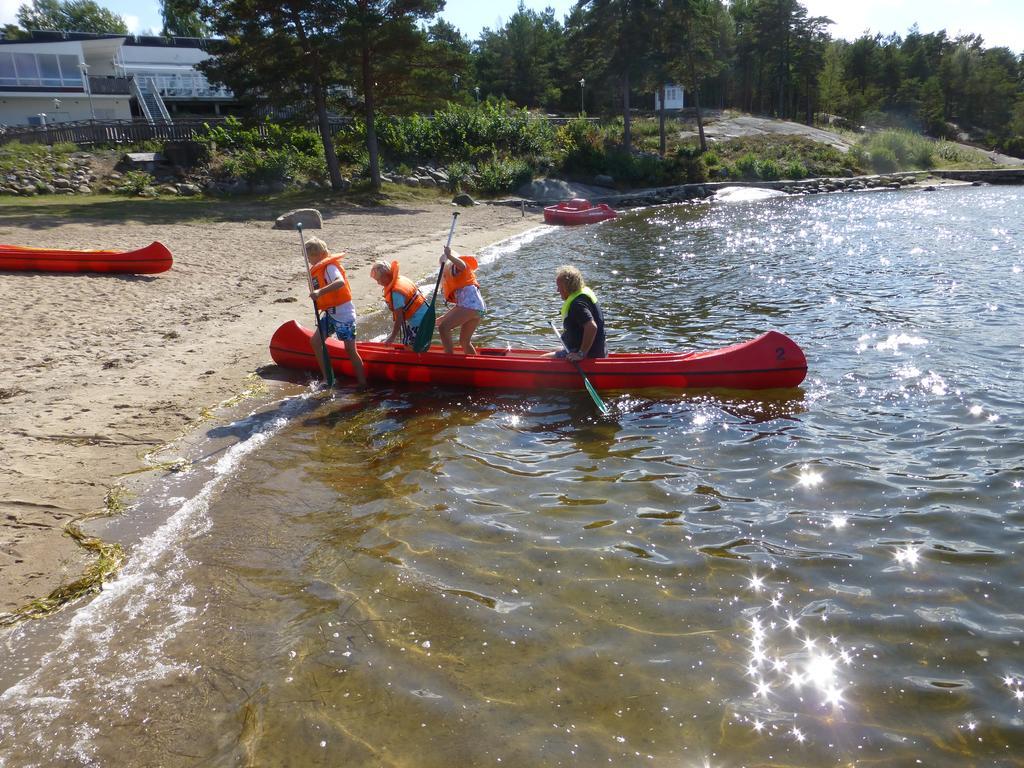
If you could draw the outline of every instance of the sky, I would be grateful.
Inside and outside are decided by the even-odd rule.
[[[961,33],[977,33],[984,38],[986,46],[1006,46],[1018,53],[1024,52],[1024,0],[855,0],[801,0],[811,16],[827,16],[836,23],[829,28],[833,37],[853,40],[867,30],[885,35],[894,32],[904,35],[915,21],[923,34],[945,29],[949,38]],[[519,0],[448,0],[442,16],[457,27],[470,39],[476,39],[483,27],[498,28],[516,11]],[[122,16],[132,32],[159,31],[162,25],[158,0],[98,0],[99,4]],[[524,2],[527,8],[538,10],[551,6],[560,20],[568,11],[576,0],[551,0],[547,2]],[[14,21],[17,10],[24,0],[0,0],[0,24]]]

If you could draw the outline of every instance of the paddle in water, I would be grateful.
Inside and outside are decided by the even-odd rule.
[[[423,319],[417,330],[413,346],[415,352],[426,352],[430,346],[436,322],[436,313],[435,302],[437,293],[446,263],[442,262],[435,285],[434,291]],[[453,212],[451,225],[445,248],[450,247],[457,218],[459,213]]]
[[[569,360],[575,367],[582,377],[586,390],[602,414],[606,414],[610,411],[591,383],[578,362]],[[558,338],[568,356],[569,351],[553,320],[550,324],[553,331]]]
[[[316,300],[312,298],[315,321],[315,329],[320,340],[321,350],[314,349],[320,364],[326,386],[333,387],[335,383],[335,378],[326,340],[321,329],[320,312],[316,305]],[[295,225],[299,233],[303,262],[303,268],[306,275],[308,288],[311,293],[314,289],[313,281],[306,254],[305,243],[301,222]]]

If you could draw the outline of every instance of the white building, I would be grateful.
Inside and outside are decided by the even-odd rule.
[[[208,57],[203,40],[192,38],[143,37],[52,32],[33,32],[30,40],[0,40],[0,124],[11,126],[86,120],[129,120],[134,117],[156,122],[171,122],[174,113],[220,114],[222,105],[233,101],[233,95],[224,89],[212,87],[195,65]]]
[[[684,108],[685,94],[683,86],[675,84],[670,84],[666,83],[664,86],[665,100],[665,110],[680,110]],[[655,111],[661,111],[661,98],[660,89],[655,92]]]

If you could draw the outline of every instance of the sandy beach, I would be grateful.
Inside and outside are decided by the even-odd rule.
[[[174,209],[115,202],[77,207],[11,207],[0,214],[0,243],[51,247],[133,249],[160,239],[176,259],[170,272],[151,276],[70,275],[0,272],[2,374],[0,380],[0,615],[17,609],[80,576],[90,557],[63,531],[67,522],[103,509],[105,493],[125,474],[143,468],[146,454],[196,427],[202,413],[245,389],[252,374],[271,362],[266,348],[274,328],[290,318],[309,324],[310,310],[296,232],[271,229],[275,217],[285,211],[270,204],[208,202]],[[404,273],[424,282],[433,275],[454,208],[445,202],[413,202],[370,208],[338,204],[320,207],[325,228],[308,231],[348,254],[346,265],[360,316],[381,309],[380,288],[369,278],[369,265],[376,260],[399,259]],[[461,211],[453,243],[456,250],[469,253],[540,224],[541,216],[502,206],[478,206]]]

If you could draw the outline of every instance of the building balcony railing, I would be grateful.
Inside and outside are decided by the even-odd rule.
[[[156,74],[151,78],[162,98],[171,100],[180,99],[233,99],[233,92],[226,88],[212,85],[205,76],[200,74],[178,75],[164,75]]]

